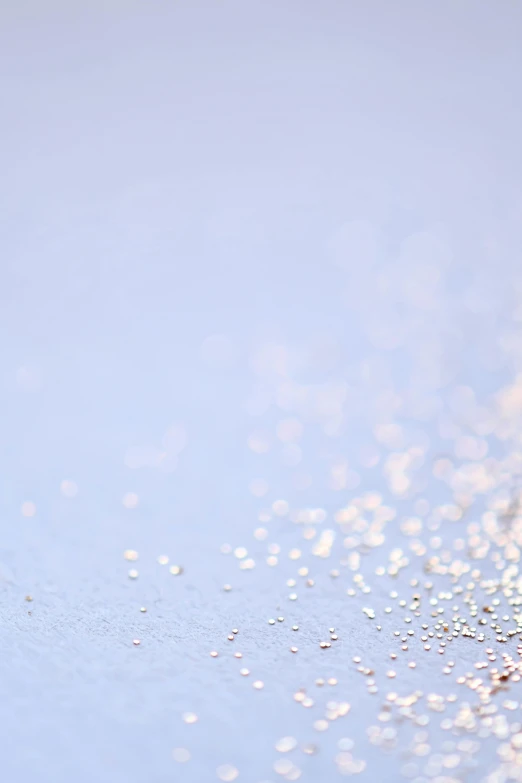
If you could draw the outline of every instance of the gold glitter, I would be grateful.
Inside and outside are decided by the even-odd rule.
[[[306,629],[301,618],[301,656],[294,663],[306,675],[308,641],[324,650],[335,647],[322,663],[330,662],[344,644],[355,645],[357,633],[366,654],[353,656],[355,668],[363,676],[368,696],[378,694],[387,678],[406,677],[399,690],[375,699],[374,725],[363,725],[363,741],[394,755],[408,780],[452,780],[470,771],[486,744],[492,748],[488,781],[516,778],[522,752],[522,724],[517,689],[522,679],[522,543],[522,451],[519,434],[522,411],[522,372],[492,397],[455,383],[439,365],[448,337],[410,328],[423,320],[409,312],[412,307],[437,312],[435,332],[444,289],[438,290],[438,252],[432,249],[418,270],[411,271],[412,258],[424,258],[422,239],[403,241],[400,254],[408,284],[398,286],[406,304],[399,328],[394,315],[389,333],[399,332],[415,367],[404,388],[395,388],[388,358],[379,356],[352,367],[345,381],[311,383],[298,380],[301,350],[295,361],[289,346],[269,344],[255,351],[252,359],[263,395],[262,411],[271,406],[293,416],[250,436],[249,447],[262,455],[278,440],[283,464],[292,467],[286,488],[293,501],[273,498],[254,515],[255,562],[244,547],[221,546],[223,554],[234,552],[234,568],[260,571],[259,578],[287,588],[271,607],[280,612],[296,599],[304,610],[311,591],[299,594],[299,582],[325,600],[322,620]],[[316,423],[328,442],[323,453],[329,463],[326,485],[347,497],[336,510],[295,506],[293,490],[308,489],[311,477],[295,468],[311,445],[302,440],[302,419]],[[375,422],[367,437],[379,445],[356,448],[355,460],[364,466],[378,467],[388,495],[395,496],[395,507],[385,505],[384,493],[356,489],[362,479],[348,463],[339,438],[352,417],[351,404],[364,419],[370,412]],[[308,686],[316,680],[316,705],[303,686],[293,693],[293,700],[303,708],[321,710],[309,721],[316,731],[324,731],[351,711],[335,676],[325,681],[336,689],[324,691],[325,679],[308,666]],[[522,273],[513,279],[515,315],[508,309],[502,316],[501,366],[519,368]],[[357,757],[352,739],[344,738],[333,755],[340,775],[368,774],[364,760]],[[353,602],[356,629],[323,628],[329,617],[344,617],[330,592],[338,590]],[[431,666],[429,676],[420,678],[425,691],[412,689],[417,664],[410,650],[420,644]],[[297,780],[302,772],[288,757],[275,763],[274,770],[288,780]],[[269,497],[267,480],[256,478],[248,484],[254,498]],[[384,288],[370,286],[377,307],[360,306],[365,312],[380,313]],[[267,657],[268,666],[282,650],[298,651],[282,638]],[[303,564],[311,556],[330,560],[317,574]],[[275,746],[280,753],[294,752],[298,741],[284,737]],[[459,646],[470,644],[456,662],[446,660],[456,639]],[[444,693],[431,692],[440,676],[450,677]],[[282,569],[274,582],[264,571],[265,565]],[[378,641],[397,642],[390,647],[375,644],[371,635],[383,629]],[[458,326],[456,345],[470,336]],[[421,494],[425,493],[445,499],[430,504]],[[286,619],[293,632],[299,629],[296,616]],[[248,642],[262,650],[264,635]],[[372,329],[369,342],[385,343]],[[438,440],[444,441],[446,453],[436,454]],[[270,626],[285,620],[281,617],[268,620]],[[387,326],[388,309],[379,318]],[[406,409],[415,421],[401,418]],[[408,721],[411,735],[400,727]],[[396,625],[387,627],[393,613]],[[398,759],[405,750],[410,758]]]
[[[31,602],[33,601],[33,597],[30,595],[26,595],[25,597],[25,601],[27,602]]]
[[[326,530],[322,532],[318,542],[314,546],[312,550],[312,554],[318,557],[327,558],[330,556],[335,537],[335,532],[332,530]]]
[[[297,741],[294,737],[290,736],[286,736],[277,741],[275,745],[276,752],[284,753],[289,752],[293,750],[297,747]]]

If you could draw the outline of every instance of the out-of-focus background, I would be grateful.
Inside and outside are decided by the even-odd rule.
[[[323,674],[325,657],[286,654],[294,638],[266,625],[269,617],[287,613],[288,556],[274,567],[265,562],[267,541],[285,551],[300,546],[301,530],[290,521],[324,523],[356,493],[379,492],[391,506],[407,509],[420,497],[439,504],[430,466],[456,437],[464,458],[490,430],[488,400],[522,371],[521,7],[516,3],[315,2],[51,2],[2,4],[0,31],[1,91],[0,422],[0,715],[5,783],[85,781],[147,783],[222,779],[261,783],[297,773],[274,770],[274,740],[289,733],[309,740],[312,717],[291,700],[292,689]],[[360,778],[401,780],[401,740],[390,757],[366,746],[376,704],[347,676],[347,661],[376,642],[327,575],[337,563],[318,562],[316,586],[298,605],[302,629],[345,625],[345,642],[331,654],[331,670],[346,681],[359,756],[369,761]],[[261,694],[231,672],[236,662],[208,657],[240,623],[249,629],[243,644],[265,683]],[[336,779],[334,731],[296,766],[304,782]],[[405,449],[426,465],[413,480],[387,456]],[[219,551],[224,544],[248,550],[247,567],[239,564]],[[139,552],[137,579],[128,579],[127,548]],[[176,578],[156,561],[164,554],[185,570]],[[189,709],[198,714],[198,725],[186,725],[180,716]],[[391,526],[385,546],[400,546],[399,533]],[[175,759],[178,746],[192,755],[187,764]],[[494,766],[494,752],[485,749],[484,763]],[[502,456],[502,439],[488,453]]]

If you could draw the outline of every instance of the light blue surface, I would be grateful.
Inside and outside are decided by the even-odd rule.
[[[414,501],[390,499],[382,468],[361,467],[362,449],[375,448],[378,424],[400,422],[408,445],[427,447],[424,494],[434,504],[445,500],[431,476],[431,460],[446,448],[437,413],[458,386],[470,385],[482,401],[522,370],[517,331],[522,280],[520,43],[522,16],[519,4],[374,2],[62,3],[5,2],[1,14],[2,87],[0,321],[2,428],[0,454],[0,729],[4,783],[164,783],[207,783],[221,764],[235,764],[244,783],[283,779],[273,770],[275,741],[286,735],[321,746],[318,755],[292,754],[305,783],[336,780],[337,740],[348,735],[367,766],[360,781],[398,780],[413,729],[405,728],[391,754],[368,745],[367,727],[375,723],[381,697],[370,695],[351,658],[362,654],[387,692],[385,672],[396,620],[384,617],[380,634],[361,612],[365,596],[346,597],[350,576],[329,577],[345,552],[338,538],[329,561],[310,557],[299,526],[273,515],[266,543],[252,537],[261,510],[284,498],[292,508],[323,508],[331,516],[355,494],[376,489],[404,515]],[[375,569],[404,538],[391,525],[385,549],[369,554],[361,567],[372,587],[371,606],[383,610],[392,582],[373,582]],[[416,652],[417,668],[402,675],[410,688],[450,689],[430,657]],[[312,727],[320,705],[343,694],[352,711],[320,736]],[[290,417],[303,422],[302,461],[277,438],[277,424]],[[321,676],[338,678],[337,691],[318,691],[311,711],[294,702],[293,693]],[[345,459],[361,478],[359,488],[333,491],[332,467]],[[316,583],[290,603],[286,583],[303,561]],[[184,426],[187,440],[173,471],[166,433],[174,425]],[[234,556],[219,554],[222,543],[246,547],[257,566],[242,572]],[[475,648],[460,638],[453,653],[464,672],[476,661]],[[139,550],[139,579],[128,580],[124,549]],[[275,569],[265,564],[267,542],[279,543],[285,555]],[[269,434],[270,450],[258,455],[247,444],[258,430]],[[164,553],[186,570],[175,578],[155,560]],[[486,771],[495,767],[495,745],[485,743],[480,763]],[[267,480],[269,492],[260,500],[248,488],[257,477]],[[317,646],[334,625],[340,640],[326,651]],[[59,490],[63,479],[77,482],[78,495],[67,499]],[[171,754],[176,746],[190,749],[191,762],[176,764]],[[124,509],[121,498],[130,491],[140,496],[136,510]],[[306,551],[297,565],[286,557],[292,546]],[[182,712],[197,712],[198,724],[184,725]],[[34,517],[20,513],[24,501],[36,504]],[[431,726],[433,752],[445,737]],[[422,574],[420,564],[408,569],[403,582]],[[271,628],[266,621],[280,613],[286,621]],[[256,676],[266,683],[263,692],[251,688]],[[233,644],[225,638],[234,626],[240,631]],[[150,466],[129,468],[136,455]]]

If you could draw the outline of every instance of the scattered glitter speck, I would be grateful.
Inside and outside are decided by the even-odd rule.
[[[283,753],[289,752],[293,750],[297,747],[297,741],[294,737],[290,736],[285,736],[276,742],[275,747],[276,751]]]
[[[230,783],[238,778],[239,773],[238,769],[234,766],[230,764],[220,765],[217,769],[217,775],[220,780]]]

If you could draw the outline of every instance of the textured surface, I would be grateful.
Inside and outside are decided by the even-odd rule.
[[[518,4],[372,2],[62,3],[5,2],[1,13],[2,103],[5,113],[1,150],[0,371],[0,694],[1,778],[7,783],[204,783],[211,781],[321,783],[353,776],[362,781],[503,781],[521,779],[520,682],[504,652],[519,660],[518,561],[522,537],[519,503],[522,349],[520,35],[522,16]],[[502,688],[493,669],[511,671]],[[439,607],[448,626],[436,626]]]

